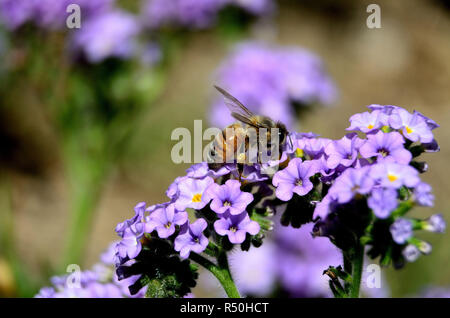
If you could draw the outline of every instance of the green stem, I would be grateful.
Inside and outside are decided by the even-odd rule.
[[[364,245],[360,244],[358,244],[355,248],[355,252],[353,256],[352,263],[352,284],[351,288],[350,297],[355,298],[359,298],[359,296],[361,281],[362,272],[364,259]]]
[[[218,263],[217,265],[212,262],[204,257],[200,255],[195,253],[191,253],[190,258],[194,261],[202,266],[211,272],[218,280],[224,289],[226,293],[229,298],[240,298],[239,292],[232,278],[231,274],[229,270],[227,256],[224,251],[220,251],[217,256]]]
[[[80,149],[79,140],[75,138],[67,138],[64,151],[67,175],[70,183],[71,203],[70,220],[65,245],[66,243],[61,266],[65,269],[68,264],[80,264],[85,250],[91,229],[95,214],[95,210],[98,203],[105,179],[109,170],[109,166],[106,158],[96,153],[97,156],[87,154]]]

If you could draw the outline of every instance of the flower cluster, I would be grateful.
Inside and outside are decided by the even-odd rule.
[[[218,83],[229,91],[251,110],[258,114],[269,116],[273,119],[281,121],[291,128],[293,123],[292,119],[296,106],[310,105],[317,102],[326,105],[331,104],[336,98],[337,92],[333,82],[325,71],[322,61],[316,56],[308,51],[297,48],[273,48],[257,43],[244,43],[239,46],[223,64],[218,71]],[[217,127],[225,127],[234,121],[221,100],[217,99],[213,104],[209,118],[211,123]]]
[[[252,0],[248,1],[236,0],[175,0],[171,1],[161,0],[148,0],[144,3],[143,16],[146,24],[152,29],[166,27],[181,27],[195,29],[203,29],[211,26],[217,19],[220,11],[227,7],[234,7],[239,8],[251,15],[255,16],[266,15],[273,11],[275,5],[272,0]]]
[[[64,26],[67,18],[66,9],[70,4],[75,4],[79,5],[84,18],[92,18],[105,12],[111,9],[115,0],[61,0],[57,1],[49,0],[0,0],[0,20],[2,24],[9,29],[14,30],[27,23],[32,23],[42,28],[51,29],[60,28]]]
[[[20,28],[30,24],[46,31],[68,31],[68,47],[91,63],[98,63],[108,58],[128,59],[134,57],[152,65],[161,59],[161,51],[159,46],[155,41],[160,32],[157,28],[168,25],[174,25],[186,28],[195,29],[211,27],[216,19],[219,11],[226,7],[233,7],[238,8],[252,16],[261,16],[266,15],[273,11],[274,5],[272,0],[254,0],[250,1],[232,0],[154,0],[142,1],[140,12],[134,13],[124,10],[113,0],[0,0],[0,23],[12,32],[17,32]],[[66,21],[71,13],[66,10],[71,3],[80,6],[81,20],[81,28],[66,29]]]
[[[414,230],[426,230],[436,232],[444,232],[445,223],[441,215],[434,215],[426,220],[414,220],[403,217],[414,206],[432,206],[434,197],[431,191],[431,186],[421,181],[420,174],[427,170],[427,164],[416,160],[422,152],[435,152],[440,149],[431,131],[439,126],[435,122],[416,111],[411,113],[402,108],[395,106],[369,105],[371,111],[351,116],[349,129],[366,135],[362,139],[355,133],[349,134],[339,141],[331,141],[324,148],[324,155],[317,164],[317,172],[328,180],[324,183],[328,189],[326,194],[315,208],[313,218],[321,218],[316,224],[316,233],[335,239],[341,235],[336,232],[340,227],[344,213],[360,219],[363,214],[360,210],[350,211],[364,207],[368,211],[372,211],[375,221],[369,219],[359,222],[368,226],[359,232],[365,242],[372,247],[369,255],[382,257],[383,262],[393,261],[396,265],[401,266],[404,260],[413,261],[422,253],[427,255],[431,250],[431,245],[412,236]],[[379,241],[384,234],[391,234],[391,243]]]
[[[337,140],[321,138],[311,133],[290,133],[290,143],[284,143],[279,161],[249,165],[231,163],[216,167],[205,162],[194,165],[187,170],[185,176],[178,177],[166,192],[168,202],[147,207],[143,202],[136,205],[134,217],[119,224],[115,230],[122,238],[115,248],[118,272],[138,273],[127,269],[128,263],[141,258],[142,251],[154,249],[155,241],[164,241],[172,258],[176,251],[179,257],[205,265],[201,254],[216,256],[219,260],[237,244],[245,252],[252,246],[259,247],[267,231],[273,230],[273,223],[269,218],[275,213],[280,213],[280,224],[297,228],[308,223],[313,235],[328,237],[332,243],[342,251],[345,258],[364,257],[364,246],[369,246],[368,255],[373,258],[379,257],[382,264],[392,263],[399,268],[406,261],[414,261],[420,253],[427,254],[431,251],[431,245],[413,236],[416,229],[442,233],[445,229],[445,223],[441,215],[437,214],[423,220],[408,218],[406,214],[415,206],[432,206],[434,198],[429,185],[421,181],[420,174],[426,171],[426,163],[418,161],[418,156],[425,151],[434,152],[440,150],[431,132],[439,125],[417,112],[410,113],[400,107],[371,105],[372,112],[351,116],[349,129],[354,131]],[[335,273],[346,279],[349,268],[329,267],[333,293],[342,296],[344,291],[335,277]],[[188,211],[194,212],[195,219],[188,219]],[[266,167],[281,168],[274,173]],[[190,288],[183,288],[187,294]]]
[[[101,255],[101,262],[94,265],[91,270],[80,272],[74,272],[70,275],[56,276],[51,278],[52,287],[43,287],[35,297],[38,298],[112,298],[135,297],[143,297],[145,293],[145,288],[135,295],[131,295],[127,286],[135,282],[138,276],[132,276],[124,280],[119,281],[114,269],[113,263],[116,243],[112,243],[108,249]]]

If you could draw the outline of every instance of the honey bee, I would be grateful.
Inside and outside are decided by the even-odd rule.
[[[278,160],[282,152],[282,148],[288,137],[288,131],[283,123],[275,121],[268,117],[254,114],[236,98],[226,91],[218,86],[214,86],[223,96],[231,114],[237,121],[223,129],[221,133],[217,134],[211,145],[209,162],[209,166],[214,169],[218,168],[227,163],[236,163],[241,166],[257,163],[261,164],[271,160]]]

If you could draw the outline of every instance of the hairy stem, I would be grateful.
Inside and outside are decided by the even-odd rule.
[[[217,265],[212,262],[204,257],[200,255],[195,253],[191,253],[190,259],[194,261],[208,270],[216,277],[224,289],[226,293],[229,298],[240,298],[239,292],[232,278],[231,274],[229,270],[227,256],[224,251],[219,251],[217,257],[218,263]]]

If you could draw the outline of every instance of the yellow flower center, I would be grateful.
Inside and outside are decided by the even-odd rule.
[[[406,126],[405,128],[408,134],[411,134],[413,131],[410,127]]]
[[[234,233],[237,231],[237,227],[233,226],[231,226],[229,230]]]
[[[297,158],[298,157],[302,157],[304,156],[304,152],[303,149],[297,148],[295,152]]]
[[[390,174],[388,174],[388,180],[391,182],[393,182],[397,180],[398,178],[397,176]]]
[[[373,129],[374,127],[374,125],[372,124],[370,124],[366,127],[369,129]]]
[[[202,194],[200,193],[195,194],[192,198],[192,202],[201,202],[202,196]]]
[[[225,201],[223,204],[223,206],[231,206],[231,203],[229,201]]]

